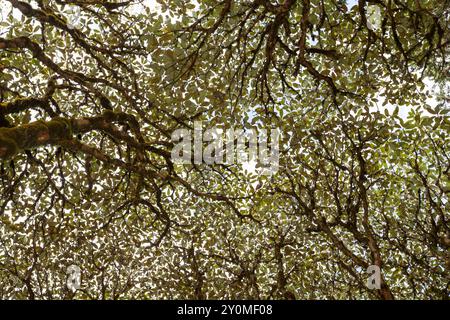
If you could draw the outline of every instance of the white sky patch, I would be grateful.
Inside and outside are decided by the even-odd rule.
[[[257,164],[256,160],[249,160],[251,161],[243,162],[242,165],[242,169],[247,172],[251,173],[255,173],[256,171],[256,164]]]
[[[0,2],[0,14],[1,12],[0,18],[1,18],[0,22],[4,22],[11,13],[15,19],[20,19],[21,15],[20,11],[16,9],[13,9],[11,4],[8,2]],[[0,32],[1,35],[4,32]]]

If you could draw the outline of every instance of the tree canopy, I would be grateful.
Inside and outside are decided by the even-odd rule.
[[[181,299],[448,299],[450,282],[450,137],[448,64],[450,4],[448,0],[196,0],[159,1],[39,0],[33,1],[1,0],[0,33],[0,298],[57,299]],[[269,175],[261,174],[259,164],[177,164],[172,158],[172,133],[178,129],[193,130],[195,121],[202,121],[204,128],[280,129],[279,169]],[[67,286],[67,267],[76,264],[81,270],[81,288],[72,292]],[[368,266],[381,267],[380,289],[367,288]]]

